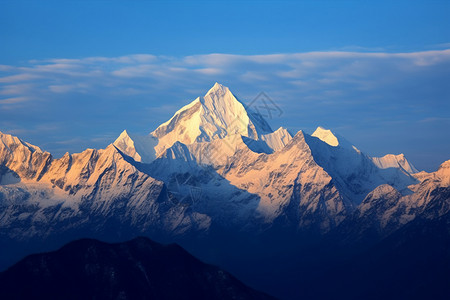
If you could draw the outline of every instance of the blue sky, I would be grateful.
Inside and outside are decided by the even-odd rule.
[[[87,147],[102,148],[115,139],[123,129],[142,134],[148,133],[170,117],[178,108],[203,94],[217,81],[227,86],[244,102],[249,102],[261,91],[265,92],[284,110],[281,116],[270,120],[274,128],[283,125],[294,131],[302,129],[310,133],[319,125],[330,128],[344,136],[368,154],[404,153],[419,169],[434,170],[445,160],[450,159],[450,23],[450,1],[221,1],[3,1],[0,6],[0,131],[14,134],[59,156],[66,152],[78,152]]]

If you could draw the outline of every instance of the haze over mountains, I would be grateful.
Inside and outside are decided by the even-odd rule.
[[[212,245],[220,240],[252,236],[265,246],[286,237],[279,245],[302,244],[306,235],[318,239],[325,237],[349,244],[372,245],[396,232],[415,220],[435,220],[448,217],[450,205],[450,161],[443,162],[438,171],[430,173],[420,172],[402,154],[371,158],[342,137],[320,126],[311,136],[301,131],[294,134],[282,127],[274,131],[259,113],[236,98],[228,88],[216,83],[203,97],[199,97],[176,112],[173,117],[146,136],[140,136],[124,131],[114,142],[104,149],[89,149],[77,154],[65,154],[62,158],[54,159],[51,154],[14,136],[0,133],[0,243],[9,247],[2,247],[2,267],[9,265],[22,254],[32,251],[27,248],[21,252],[11,251],[24,243],[53,241],[57,244],[74,238],[89,237],[105,238],[114,240],[146,235],[165,241],[181,241],[192,251],[213,261],[215,257],[206,255],[202,244],[193,247],[189,241],[196,239]]]

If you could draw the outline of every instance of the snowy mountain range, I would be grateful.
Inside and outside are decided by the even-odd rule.
[[[274,130],[260,114],[236,98],[228,88],[216,83],[203,97],[199,97],[176,112],[170,119],[144,137],[123,131],[116,140],[104,149],[90,149],[56,159],[49,153],[14,136],[0,133],[0,240],[8,241],[45,240],[56,236],[99,237],[107,233],[119,236],[147,235],[169,240],[182,236],[207,236],[213,234],[217,228],[231,232],[262,234],[277,229],[324,234],[332,232],[347,232],[347,238],[358,239],[368,232],[379,238],[386,236],[418,217],[437,218],[448,213],[450,206],[450,160],[443,163],[437,172],[419,172],[402,154],[371,158],[342,137],[320,126],[310,135],[302,131],[292,134],[284,127]]]

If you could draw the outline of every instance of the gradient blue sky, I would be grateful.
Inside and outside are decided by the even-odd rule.
[[[319,125],[330,128],[344,136],[368,154],[378,156],[388,153],[404,153],[420,169],[433,170],[450,157],[450,1],[190,1],[2,1],[0,5],[0,131],[14,134],[59,156],[66,152],[78,152],[87,147],[101,148],[112,142],[124,128],[145,135],[170,117],[178,108],[204,93],[217,81],[229,87],[244,102],[249,102],[261,91],[265,91],[283,110],[282,116],[269,120],[274,128],[282,125],[294,131],[302,129],[310,133]]]

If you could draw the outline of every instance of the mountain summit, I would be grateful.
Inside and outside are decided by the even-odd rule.
[[[331,146],[338,146],[339,144],[338,138],[331,132],[331,130],[323,128],[324,127],[319,126],[314,132],[311,136],[316,137],[323,141]]]
[[[138,162],[150,163],[157,158],[164,156],[166,151],[173,147],[188,147],[197,160],[201,160],[203,147],[195,146],[203,143],[211,146],[205,150],[215,152],[215,156],[232,155],[235,149],[241,148],[245,144],[258,152],[271,152],[282,149],[292,137],[286,129],[280,128],[274,132],[270,126],[262,116],[243,104],[228,88],[216,82],[213,87],[202,97],[197,98],[177,111],[170,119],[162,124],[147,136],[138,136],[124,131],[116,140],[114,144],[118,149]],[[210,156],[205,160],[214,163],[219,163]]]
[[[263,134],[271,133],[272,131],[268,123],[259,115],[244,106],[233,94],[228,88],[216,82],[215,85],[208,91],[204,97],[199,97],[189,104],[177,111],[171,119],[161,125],[154,131],[150,134],[160,140],[155,150],[158,154],[170,147],[177,141],[187,145],[197,142],[210,142],[214,140],[236,135],[240,135],[254,139],[258,139]]]

